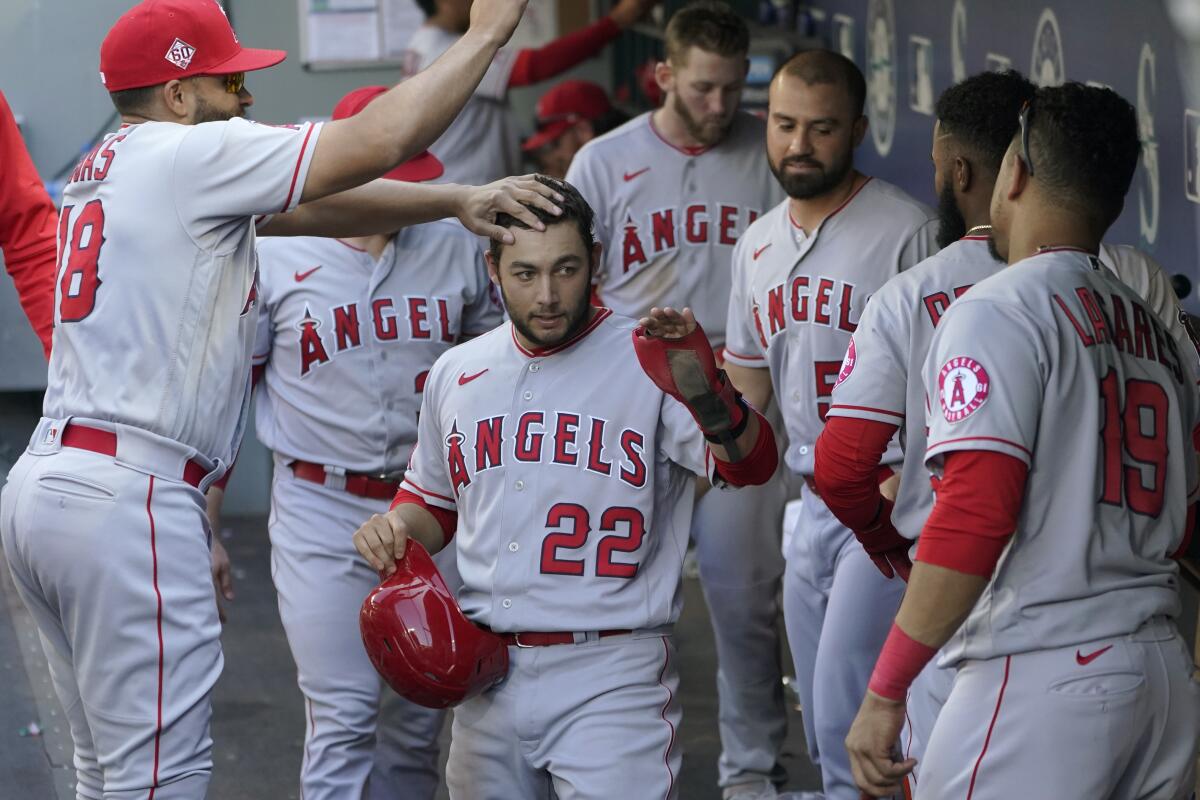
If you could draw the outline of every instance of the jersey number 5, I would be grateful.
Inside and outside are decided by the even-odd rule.
[[[1168,454],[1166,431],[1169,400],[1164,389],[1158,383],[1136,379],[1126,380],[1124,390],[1125,406],[1121,407],[1120,389],[1116,373],[1110,370],[1100,382],[1104,409],[1102,437],[1103,484],[1101,502],[1119,506],[1127,503],[1131,511],[1156,518],[1160,514],[1164,501],[1164,486]],[[1125,465],[1123,456],[1126,452],[1135,464]],[[1149,467],[1149,476],[1144,475],[1143,469]]]
[[[93,311],[97,292],[101,282],[98,273],[98,259],[105,240],[103,233],[105,218],[102,203],[99,199],[86,202],[75,221],[73,228],[68,231],[74,206],[64,206],[60,213],[58,229],[58,248],[64,263],[60,266],[61,276],[59,284],[60,304],[60,318],[62,322],[74,322],[84,319]]]
[[[614,553],[634,552],[641,546],[645,533],[644,519],[640,511],[634,508],[617,506],[607,509],[601,516],[600,531],[610,534],[601,538],[597,545],[596,576],[602,577],[634,578],[640,565],[612,560]],[[549,529],[566,525],[570,529],[551,532],[543,541],[541,556],[541,573],[582,576],[585,571],[584,559],[559,558],[559,549],[578,550],[585,546],[590,529],[590,515],[585,507],[571,503],[557,503],[549,510],[546,524]],[[619,526],[624,526],[624,532],[619,532]]]

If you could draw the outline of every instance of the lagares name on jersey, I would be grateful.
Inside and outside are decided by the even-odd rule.
[[[1137,302],[1128,301],[1116,294],[1111,294],[1111,303],[1101,294],[1082,286],[1075,288],[1074,296],[1053,295],[1054,303],[1074,329],[1086,347],[1105,345],[1113,346],[1131,356],[1157,362],[1168,368],[1177,383],[1182,383],[1183,375],[1178,348],[1172,335],[1166,331],[1157,317]]]

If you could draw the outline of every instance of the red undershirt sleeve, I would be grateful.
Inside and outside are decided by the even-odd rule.
[[[554,77],[596,55],[620,35],[621,30],[608,16],[580,30],[563,36],[539,48],[529,48],[519,51],[514,61],[507,87],[516,88],[531,85]]]
[[[438,523],[443,533],[443,544],[448,544],[454,536],[457,526],[457,513],[430,505],[420,495],[401,488],[395,496],[389,508],[394,509],[399,505],[408,503],[417,505],[428,511]]]
[[[49,359],[52,338],[57,252],[57,232],[58,214],[36,171],[7,102],[0,93],[0,164],[4,165],[4,180],[0,182],[0,245],[6,270],[13,280],[20,304],[42,344],[45,356]]]
[[[963,450],[943,454],[943,475],[937,486],[935,505],[919,537],[917,560],[961,572],[986,578],[991,576],[1004,549],[1015,530],[1023,498],[1028,466],[1018,458],[1000,452]]]
[[[759,432],[754,445],[749,453],[736,463],[722,460],[710,451],[715,462],[717,471],[722,479],[732,486],[762,485],[771,478],[778,466],[778,449],[771,424],[756,410],[750,409],[758,418]]]
[[[898,426],[878,421],[851,417],[832,416],[827,418],[826,424],[816,443],[814,457],[814,477],[821,499],[838,519],[851,530],[861,532],[867,530],[879,520],[881,504],[885,502],[880,493],[880,461]]]

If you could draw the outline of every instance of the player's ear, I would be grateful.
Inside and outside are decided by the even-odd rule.
[[[853,124],[852,129],[852,146],[856,148],[861,144],[866,134],[869,127],[869,119],[865,114],[858,117]]]
[[[1010,149],[1006,152],[1005,159],[1007,170],[1007,180],[1002,189],[1009,200],[1014,200],[1024,192],[1029,178],[1028,170],[1024,162],[1017,153],[1016,147],[1010,145]],[[1005,171],[1002,166],[1002,180]]]
[[[160,86],[159,97],[171,114],[181,119],[186,119],[189,115],[190,100],[189,95],[192,90],[191,86],[178,79],[173,79]]]
[[[499,286],[500,282],[498,271],[499,267],[498,260],[498,250],[490,247],[485,253],[485,258],[487,265],[489,278],[494,285]]]
[[[954,184],[959,193],[964,194],[969,191],[973,181],[973,171],[971,162],[965,159],[960,156],[956,156],[954,160],[953,177],[954,175]]]
[[[668,60],[665,59],[656,63],[654,69],[654,78],[658,87],[664,94],[674,89],[674,71]]]

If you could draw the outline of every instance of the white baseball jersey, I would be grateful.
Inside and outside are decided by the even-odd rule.
[[[1196,494],[1197,470],[1192,434],[1200,420],[1194,366],[1144,301],[1100,266],[1097,259],[1077,249],[1053,248],[1034,255],[981,282],[951,306],[935,332],[923,376],[930,403],[927,462],[936,473],[945,454],[957,450],[990,450],[1021,459],[1030,469],[1017,528],[979,602],[943,651],[943,664],[1078,644],[1133,632],[1153,616],[1178,614],[1178,567],[1170,557],[1182,540],[1188,501]]]
[[[501,323],[503,314],[488,277],[477,238],[456,222],[442,221],[402,229],[390,242],[377,262],[366,252],[334,238],[264,238],[259,244],[262,302],[253,361],[266,364],[264,390],[257,393],[257,435],[264,445],[285,457],[341,467],[354,472],[382,473],[404,469],[416,439],[421,393],[433,362],[463,337],[481,334]]]
[[[757,117],[739,112],[726,138],[709,148],[686,151],[668,143],[655,128],[649,112],[586,144],[574,157],[566,178],[595,209],[595,231],[605,250],[593,276],[603,303],[623,315],[640,318],[654,306],[690,307],[714,344],[723,345],[730,287],[730,261],[735,243],[753,221],[783,198],[783,192],[771,173],[764,150],[765,123]]]
[[[1146,253],[1132,246],[1101,244],[1099,255],[1100,263],[1144,300],[1149,308],[1180,344],[1190,343],[1190,339],[1181,320],[1179,302],[1168,276],[1158,263]]]
[[[900,439],[905,455],[892,520],[901,534],[916,539],[933,505],[933,495],[925,465],[925,391],[921,372],[936,325],[951,303],[976,283],[1000,270],[1006,264],[990,256],[987,236],[968,236],[955,242],[886,283],[869,301],[852,337],[832,395],[832,402],[827,415],[866,419],[900,426]]]
[[[254,217],[288,211],[299,201],[321,126],[317,125],[274,127],[238,119],[194,125],[154,122],[125,126],[111,134],[78,166],[66,188],[59,223],[59,278],[56,290],[54,344],[44,405],[45,416],[58,419],[70,415],[131,425],[182,442],[207,457],[228,463],[241,440],[249,398],[249,363],[257,318]]]
[[[813,446],[822,429],[836,379],[868,298],[890,279],[935,251],[932,211],[893,185],[870,177],[845,203],[827,216],[808,236],[792,220],[786,200],[750,227],[735,249],[725,360],[749,368],[769,368],[788,434],[787,465],[798,474],[813,474]],[[884,463],[896,463],[901,459],[897,444],[890,446]]]
[[[507,97],[509,81],[518,50],[502,49],[497,53],[476,90],[455,119],[429,150],[442,161],[445,170],[438,182],[482,185],[520,172],[519,138],[508,107]],[[409,77],[428,67],[461,37],[457,34],[429,24],[419,28],[409,40],[402,58],[404,77]]]
[[[457,512],[458,563],[464,585],[458,600],[469,617],[500,632],[562,630],[651,629],[674,622],[681,607],[680,578],[690,530],[695,474],[704,475],[711,461],[701,432],[685,406],[661,391],[645,374],[633,350],[634,321],[602,308],[579,336],[557,347],[530,351],[516,342],[511,323],[444,353],[431,371],[423,399],[417,445],[402,487],[423,497],[429,504]]]

